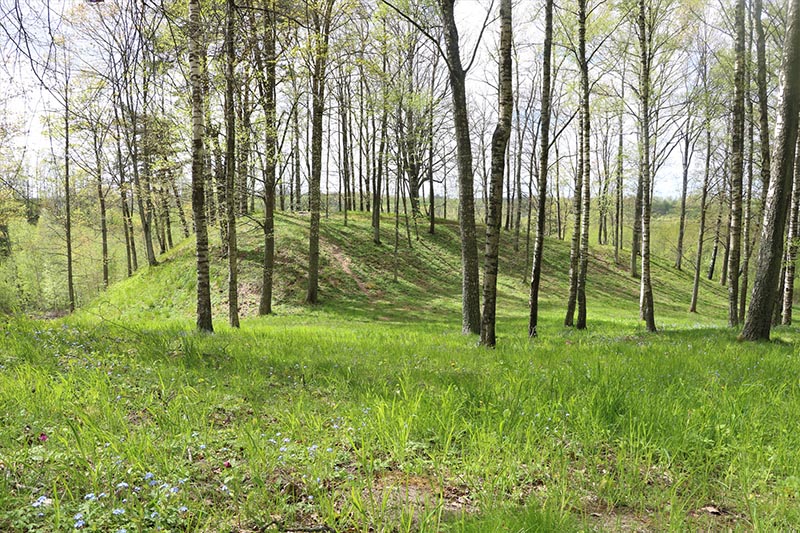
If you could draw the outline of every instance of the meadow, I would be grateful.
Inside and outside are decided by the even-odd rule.
[[[588,282],[589,330],[563,328],[569,243],[547,239],[540,338],[528,340],[525,248],[514,254],[510,236],[504,233],[498,303],[498,348],[488,351],[460,332],[457,226],[441,223],[436,235],[402,233],[398,254],[393,254],[394,231],[386,217],[383,246],[371,244],[368,216],[351,214],[347,227],[337,215],[323,221],[322,305],[311,308],[302,305],[307,220],[301,215],[279,215],[275,316],[257,317],[260,229],[245,221],[241,237],[243,322],[240,331],[225,326],[225,268],[217,255],[212,269],[216,333],[207,336],[193,331],[193,241],[187,240],[160,258],[160,264],[113,285],[72,316],[49,320],[5,315],[0,336],[0,531],[453,531],[774,531],[795,529],[800,523],[800,432],[800,369],[795,326],[776,328],[772,343],[740,343],[725,323],[726,289],[703,279],[698,316],[687,314],[692,274],[674,270],[671,258],[657,257],[654,264],[655,309],[659,334],[647,334],[638,319],[638,281],[614,263],[612,248],[594,246]]]

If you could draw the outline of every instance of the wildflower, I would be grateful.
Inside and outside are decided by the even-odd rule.
[[[43,432],[41,434],[40,432],[39,438],[38,436],[40,442],[46,442],[48,439],[49,438],[47,434]]]
[[[124,482],[121,482],[116,485],[116,488],[120,490],[125,489],[129,487],[129,485],[127,482],[123,481]]]
[[[330,453],[334,451],[333,450],[331,447],[328,447],[326,450],[326,452]]]
[[[153,478],[154,476],[155,475],[151,472],[147,472],[144,476],[145,481],[146,480],[149,480]]]
[[[89,501],[95,501],[97,498],[95,494],[93,493],[89,493],[84,496],[84,500]]]
[[[201,450],[205,450],[206,449],[206,445],[204,444],[200,444],[199,447]]]
[[[186,506],[180,506],[178,510],[179,513],[185,513],[188,511],[188,507]]]
[[[47,499],[47,497],[43,495],[42,494],[32,505],[32,507],[37,508],[46,503]]]
[[[127,533],[127,529],[125,528],[122,528],[118,529],[116,533]]]
[[[74,526],[75,529],[82,529],[84,526],[85,528],[86,523],[83,519],[80,519],[75,521]]]
[[[73,518],[77,521],[83,519],[83,513],[79,512],[75,514]]]
[[[125,513],[125,510],[122,508],[116,508],[112,510],[112,514],[115,515],[121,515]]]
[[[103,492],[102,492],[98,495],[98,499],[100,499],[104,498],[108,496],[107,493]]]
[[[170,490],[171,493],[174,494],[178,493],[180,489],[176,486],[173,486]]]
[[[150,516],[151,519],[155,520],[159,515],[157,511],[153,511]]]
[[[226,460],[225,462],[224,460],[223,466],[226,468],[231,468],[231,466],[232,466],[230,461]]]
[[[284,446],[283,446],[278,450],[281,452],[286,452],[287,450],[288,449]]]

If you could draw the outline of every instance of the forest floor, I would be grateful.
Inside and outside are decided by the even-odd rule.
[[[398,256],[393,255],[394,230],[384,218],[383,246],[373,245],[367,217],[323,220],[321,305],[303,307],[307,218],[281,215],[277,228],[276,314],[257,318],[261,231],[246,221],[241,234],[243,327],[237,331],[226,326],[225,276],[217,242],[212,246],[216,334],[194,332],[193,242],[187,240],[160,258],[160,264],[117,284],[72,316],[50,320],[3,317],[0,339],[0,531],[405,531],[770,531],[795,529],[800,522],[800,365],[796,327],[777,327],[770,343],[740,343],[725,323],[726,289],[703,279],[698,316],[687,313],[692,273],[676,271],[666,257],[653,264],[657,334],[647,334],[638,319],[638,282],[615,264],[611,247],[595,247],[588,280],[588,331],[563,328],[569,243],[547,240],[540,338],[526,339],[527,294],[524,234],[517,254],[512,251],[513,235],[504,234],[498,302],[498,347],[492,351],[477,346],[475,337],[461,335],[458,230],[452,223],[438,226],[437,235],[401,233]]]

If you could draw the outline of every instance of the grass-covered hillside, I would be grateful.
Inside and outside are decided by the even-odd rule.
[[[589,275],[589,330],[581,332],[563,328],[569,243],[547,240],[541,337],[528,341],[525,241],[516,255],[506,234],[502,250],[497,350],[485,350],[460,332],[460,283],[457,226],[440,225],[435,236],[411,232],[411,248],[403,227],[396,259],[390,218],[384,219],[383,246],[373,245],[367,217],[352,215],[346,228],[338,217],[323,221],[321,306],[303,307],[308,219],[281,215],[277,226],[276,315],[257,318],[261,232],[255,223],[244,223],[241,236],[243,323],[240,331],[226,327],[225,272],[218,245],[212,246],[216,334],[204,336],[193,331],[194,265],[193,242],[185,241],[160,259],[160,264],[116,285],[71,317],[50,321],[4,318],[0,340],[0,531],[421,531],[788,531],[800,524],[800,432],[800,365],[795,327],[779,328],[772,343],[742,344],[725,325],[726,291],[715,282],[702,281],[699,316],[687,314],[692,275],[673,270],[671,257],[654,259],[657,334],[646,334],[638,321],[638,281],[613,264],[613,249],[595,248]]]

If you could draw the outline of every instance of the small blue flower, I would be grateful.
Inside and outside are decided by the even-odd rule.
[[[122,528],[118,529],[116,533],[127,533],[127,529],[125,528]]]
[[[174,494],[179,492],[179,487],[175,486],[171,488],[170,487],[170,492]]]
[[[86,522],[84,520],[80,519],[75,522],[74,527],[76,529],[82,529],[86,524]]]
[[[147,472],[144,476],[144,479],[147,480],[152,479],[154,476],[155,475],[151,472]]]
[[[75,514],[73,518],[77,521],[83,519],[83,513],[79,512]]]
[[[125,513],[125,509],[121,508],[116,508],[112,510],[112,514],[115,515],[121,515]]]
[[[98,499],[104,498],[108,496],[107,493],[103,492],[102,491],[99,495],[98,493]]]
[[[89,501],[95,501],[97,498],[95,494],[93,493],[89,493],[84,496],[84,500]]]
[[[186,506],[181,506],[178,510],[179,513],[184,513],[188,511],[188,507]]]
[[[150,516],[151,519],[155,520],[159,515],[157,511],[153,511]]]
[[[37,508],[44,504],[47,500],[46,496],[42,495],[34,502],[32,503],[32,507]]]
[[[127,482],[123,481],[124,482],[121,482],[116,485],[116,488],[120,490],[125,489],[129,487],[129,485]]]

